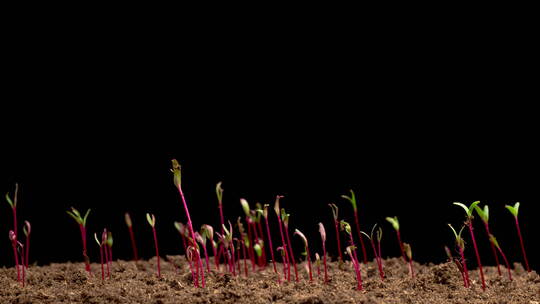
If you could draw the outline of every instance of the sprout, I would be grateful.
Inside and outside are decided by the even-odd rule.
[[[131,244],[133,255],[134,260],[137,261],[138,261],[138,252],[137,248],[134,234],[132,226],[132,221],[129,213],[127,211],[125,214],[125,222],[128,228],[129,233],[130,237]]]
[[[25,267],[28,268],[29,258],[30,239],[31,229],[31,223],[25,220],[24,222],[23,231],[26,241],[25,239],[26,244],[25,249],[25,257],[24,259],[25,263]]]
[[[397,231],[401,230],[400,229],[399,222],[397,216],[393,216],[395,217],[386,217],[386,219],[388,222],[392,224],[393,228]]]
[[[368,263],[367,262],[367,256],[359,223],[359,220],[357,206],[356,198],[353,190],[350,190],[351,196],[343,195],[341,197],[349,201],[353,207],[353,211],[355,220],[356,228],[362,251],[364,264]]]
[[[89,258],[87,254],[86,230],[86,225],[88,216],[90,213],[91,209],[88,209],[83,218],[78,210],[73,207],[71,207],[71,211],[67,211],[68,215],[69,215],[76,221],[79,226],[79,228],[81,236],[83,248],[83,256],[85,263],[85,267],[86,271],[90,274],[91,272]]]
[[[497,253],[495,249],[495,246],[490,237],[491,233],[489,227],[489,209],[488,205],[485,205],[483,209],[478,206],[480,205],[476,205],[475,208],[484,225],[485,231],[489,241],[490,241],[490,246],[492,250],[492,253],[496,262],[498,272],[499,276],[501,273],[499,261]]]
[[[412,263],[412,250],[411,246],[407,243],[403,243],[404,250],[406,255],[408,259],[409,270],[412,278],[414,279],[415,276]]]
[[[302,240],[304,244],[305,252],[301,254],[306,255],[308,263],[309,273],[310,281],[312,281],[312,274],[311,261],[309,248],[308,241],[304,234],[300,231],[297,229],[295,229],[294,235],[298,235]]]
[[[328,282],[327,270],[326,255],[326,244],[325,246],[326,238],[326,234],[324,226],[322,223],[319,223],[319,231],[321,236],[323,251],[323,261],[324,265],[325,277],[324,281],[325,283]]]
[[[256,243],[253,247],[255,252],[258,258],[259,256],[259,259],[262,255],[262,250],[260,245],[258,244],[260,243]]]
[[[405,252],[403,243],[401,239],[400,230],[399,220],[398,220],[397,216],[393,216],[395,217],[386,217],[386,219],[393,227],[396,232],[397,239],[398,243],[401,253],[402,257],[405,262],[407,262],[406,255],[405,257]]]
[[[360,232],[365,235],[370,241],[377,263],[380,276],[381,280],[384,280],[385,275],[384,274],[381,255],[381,242],[383,233],[381,228],[375,229],[377,228],[377,224],[375,224],[372,228],[370,235],[367,235],[364,231]],[[377,245],[375,244],[375,240],[377,240]],[[375,232],[375,236],[374,238],[374,234]]]
[[[126,212],[125,215],[125,222],[127,226],[127,227],[131,228],[132,226],[132,221],[130,216],[128,212]]]
[[[341,244],[339,230],[338,228],[339,224],[339,218],[338,220],[339,210],[336,204],[330,203],[332,204],[328,204],[331,208],[334,221],[335,234],[336,234],[337,249],[339,257],[339,262],[341,263],[343,262],[343,258],[341,248]]]
[[[519,239],[522,252],[522,255],[528,272],[531,272],[525,249],[522,235],[520,229],[520,227],[518,219],[518,215],[520,204],[519,202],[516,202],[514,206],[507,205],[505,206],[511,213],[514,216],[516,229],[518,234]]]
[[[501,255],[502,256],[507,268],[509,279],[510,280],[512,280],[511,270],[510,265],[506,257],[506,256],[500,247],[498,242],[496,238],[492,235],[490,235],[490,240],[492,244],[496,247]]]
[[[250,216],[250,209],[249,204],[246,199],[241,198],[240,201],[242,208],[246,216],[246,218]]]
[[[218,182],[216,186],[216,193],[218,200],[218,204],[221,205],[222,203],[223,193],[224,191],[222,187],[221,188],[222,182]]]
[[[156,221],[154,214],[152,214],[146,213],[146,218],[148,222],[151,227],[153,233],[155,250],[156,251],[157,265],[157,274],[158,278],[161,278],[160,259],[158,242],[157,235],[155,227]]]
[[[482,265],[481,261],[480,256],[474,235],[472,222],[473,218],[472,214],[475,209],[475,208],[480,202],[478,201],[474,201],[468,208],[467,206],[463,204],[458,202],[454,202],[454,205],[460,206],[461,207],[465,210],[466,214],[466,223],[464,223],[468,226],[476,256],[482,284],[482,289],[485,291],[486,286],[483,271]]]
[[[463,230],[465,226],[462,226],[458,234],[451,224],[447,224],[451,229],[454,235],[455,239],[456,246],[458,247],[460,256],[461,257],[461,261],[460,261],[456,259],[454,261],[462,275],[462,278],[464,282],[464,285],[467,289],[470,285],[469,276],[465,258],[464,255],[465,242],[461,236]],[[450,251],[447,251],[447,255],[452,259]]]

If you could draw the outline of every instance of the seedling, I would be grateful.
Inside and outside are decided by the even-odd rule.
[[[13,220],[13,230],[15,234],[15,236],[18,236],[18,232],[17,215],[17,211],[18,191],[18,183],[16,183],[15,186],[15,190],[13,198],[13,200],[9,197],[9,193],[6,193],[5,197],[12,210]]]
[[[486,235],[488,238],[492,252],[493,255],[496,262],[498,273],[500,277],[501,273],[499,261],[497,253],[495,249],[495,246],[490,237],[491,234],[488,222],[489,220],[489,208],[486,204],[482,210],[479,206],[475,206],[475,211],[476,210],[484,225],[486,233]]]
[[[250,244],[249,245],[249,240],[245,232],[245,230],[241,221],[241,217],[237,217],[237,226],[239,230],[241,241],[240,240],[244,265],[244,272],[246,277],[248,276],[247,257],[246,252],[246,248],[249,248]],[[241,275],[241,272],[239,272],[239,275]],[[238,261],[239,263],[240,265],[240,261]]]
[[[253,246],[255,253],[259,259],[262,257],[262,248],[259,243],[257,243]]]
[[[317,278],[320,279],[320,265],[321,263],[320,256],[316,251],[315,256],[315,262],[317,269]]]
[[[70,215],[76,222],[79,226],[79,228],[81,236],[83,251],[83,256],[85,263],[85,268],[88,273],[91,274],[90,264],[88,255],[87,254],[87,247],[86,228],[86,224],[88,216],[91,210],[92,209],[88,209],[84,216],[85,217],[82,217],[78,210],[72,207],[71,206],[71,211],[67,211],[68,215]]]
[[[281,211],[282,222],[283,222],[285,233],[289,250],[289,255],[292,261],[294,269],[296,282],[300,281],[299,280],[296,262],[295,263],[294,253],[292,248],[292,244],[290,239],[288,227],[290,214],[286,213],[284,208],[282,208]]]
[[[26,241],[25,250],[25,255],[24,259],[25,263],[25,267],[28,268],[29,255],[30,241],[31,230],[31,226],[30,222],[26,221],[25,220],[25,224],[23,227],[23,232],[25,236],[25,243]]]
[[[472,214],[475,209],[476,206],[480,203],[479,201],[475,201],[468,207],[462,203],[456,202],[453,204],[461,207],[465,210],[466,216],[466,218],[465,225],[468,226],[476,256],[480,274],[482,285],[482,289],[485,291],[486,286],[483,271],[482,265],[478,249],[473,230],[473,216]]]
[[[112,270],[113,255],[112,254],[113,239],[112,232],[110,231],[107,232],[106,245],[106,251],[108,248],[108,264],[110,269]],[[108,276],[110,279],[110,274],[108,271]]]
[[[172,167],[171,171],[173,174],[173,181],[180,195],[188,221],[187,224],[189,230],[190,238],[189,240],[191,245],[195,248],[197,247],[195,239],[196,240],[192,223],[188,207],[181,185],[181,169],[180,165],[176,159],[172,159]],[[200,269],[202,286],[204,289],[204,270],[200,261],[200,255],[198,250],[194,250],[196,257],[197,265],[197,274]],[[198,287],[198,274],[197,276],[197,281],[193,283]]]
[[[333,216],[335,229],[336,235],[337,244],[337,248],[339,256],[339,258],[340,264],[343,260],[343,258],[341,250],[341,246],[339,230],[339,223],[338,214],[339,210],[336,204],[330,203],[332,204],[327,204],[331,207]]]
[[[17,242],[18,246],[19,250],[20,248],[20,253],[22,269],[22,277],[21,284],[22,282],[22,287],[25,287],[25,283],[26,279],[25,275],[26,271],[25,263],[24,254],[24,246],[21,242]]]
[[[280,247],[282,251],[283,264],[284,280],[286,280],[290,281],[290,265],[287,247],[283,231],[283,227],[281,219],[280,210],[280,199],[284,197],[277,194],[276,199],[274,206],[274,210],[278,220],[278,224],[282,241],[282,247]]]
[[[273,266],[274,272],[278,274],[277,269],[275,261],[272,241],[271,234],[269,226],[268,217],[268,209],[269,205],[267,204],[266,204],[262,207],[265,209],[258,211],[261,212],[265,220],[266,229],[267,233],[267,237],[269,242],[270,250]]]
[[[21,281],[21,277],[19,265],[19,257],[17,251],[17,237],[14,231],[12,230],[10,230],[8,235],[10,240],[11,241],[14,255],[15,264],[17,271],[17,281],[19,282]]]
[[[152,229],[156,254],[157,260],[157,274],[158,278],[161,278],[160,263],[160,259],[158,243],[156,231],[155,227],[156,221],[155,216],[152,214],[146,213],[146,218],[148,222]]]
[[[302,240],[304,244],[305,252],[302,253],[302,255],[306,255],[307,261],[308,263],[309,273],[310,283],[312,280],[312,273],[311,260],[309,248],[308,241],[304,234],[297,229],[295,229],[294,235],[298,235]]]
[[[188,255],[186,239],[186,230],[185,225],[179,222],[174,222],[174,226],[180,234],[182,241],[185,257],[189,264],[191,273],[192,273],[192,278],[193,282],[198,282],[195,278],[195,272],[193,269],[193,264],[191,259],[188,259]]]
[[[245,214],[245,218],[248,230],[248,234],[249,244],[246,244],[252,265],[252,268],[254,272],[255,270],[255,255],[253,247],[254,241],[253,243],[252,232],[252,222],[250,209],[249,204],[245,199],[241,198],[240,201],[241,206]]]
[[[384,280],[385,275],[384,274],[381,255],[381,247],[382,233],[382,229],[379,227],[376,231],[375,236],[374,238],[374,233],[377,226],[377,224],[375,224],[372,229],[370,235],[367,235],[364,231],[360,232],[365,235],[370,241],[378,267],[379,272],[381,280]]]
[[[452,255],[450,250],[446,250],[447,254],[451,260],[454,260],[462,276],[464,283],[464,287],[468,288],[470,286],[470,282],[469,277],[466,261],[464,256],[465,242],[461,236],[462,232],[465,227],[465,225],[461,227],[458,234],[451,224],[448,224],[452,231],[454,235],[455,239],[455,244],[458,249],[460,256],[461,260],[453,259]],[[449,249],[446,246],[445,249]]]
[[[219,261],[217,253],[217,244],[214,240],[214,230],[212,226],[205,224],[201,227],[201,231],[205,234],[205,236],[210,242],[214,255],[215,260],[216,270],[219,270]]]
[[[410,273],[412,278],[414,279],[415,277],[415,275],[412,262],[412,250],[411,246],[407,243],[403,243],[403,248],[404,246],[405,253],[408,259],[408,264]]]
[[[326,256],[326,245],[325,247],[326,239],[326,234],[324,226],[322,223],[319,223],[319,230],[321,237],[323,252],[323,256],[324,272],[325,276],[324,278],[324,282],[327,283],[328,281],[327,269]]]
[[[209,261],[206,246],[206,240],[207,238],[205,230],[204,232],[204,227],[205,226],[201,227],[201,231],[200,233],[196,232],[195,235],[196,238],[198,242],[202,245],[205,256],[206,267],[208,272],[210,271],[209,265]]]
[[[261,245],[262,252],[262,256],[261,260],[263,268],[264,267],[266,267],[267,263],[266,250],[266,246],[264,240],[264,236],[261,223],[262,222],[261,217],[262,217],[262,213],[257,211],[262,209],[262,205],[260,203],[256,203],[256,210],[252,211],[255,223],[257,227],[258,235],[257,234],[259,244]]]
[[[396,232],[397,239],[401,253],[402,257],[405,262],[407,262],[403,243],[401,239],[400,230],[399,220],[398,220],[397,216],[393,216],[395,217],[386,217],[386,219],[393,227]]]
[[[133,254],[133,258],[137,263],[138,259],[138,252],[134,235],[132,227],[132,221],[129,213],[127,211],[125,214],[125,221],[128,228],[129,233],[130,237],[132,250]]]
[[[236,274],[235,268],[234,251],[234,246],[232,242],[233,238],[233,229],[232,225],[229,220],[229,229],[228,229],[224,226],[222,227],[224,231],[225,234],[222,236],[218,234],[222,240],[224,247],[226,250],[230,249],[230,252],[228,252],[229,268],[233,275],[234,277]]]
[[[351,196],[342,195],[341,197],[349,201],[351,204],[353,208],[355,220],[356,228],[362,251],[364,264],[368,263],[367,262],[367,256],[365,247],[359,223],[358,214],[357,204],[355,196],[355,194],[352,189],[351,191],[350,189]]]
[[[508,272],[509,280],[512,280],[511,270],[510,265],[506,257],[506,256],[500,247],[498,242],[496,238],[494,236],[490,234],[490,240],[494,245],[497,249],[503,258],[504,262],[505,262],[506,266]]]
[[[101,242],[98,238],[96,233],[94,233],[94,238],[99,247],[100,251],[100,255],[101,273],[102,281],[104,281],[105,274],[104,267],[104,259],[103,246],[106,241],[106,230],[104,230],[101,237]]]
[[[222,182],[218,182],[216,186],[216,192],[218,203],[218,207],[220,215],[220,219],[221,223],[220,227],[224,227],[222,226],[226,224],[225,223],[223,213],[222,201],[223,197],[223,193],[224,191],[222,187],[221,188]],[[222,229],[221,231],[222,235],[224,232]]]
[[[526,268],[528,272],[531,272],[528,261],[526,253],[522,236],[518,219],[518,215],[520,203],[516,202],[514,206],[507,205],[505,206],[511,213],[514,217],[515,221],[515,224],[520,242],[523,258],[525,262]]]
[[[350,224],[343,220],[340,222],[340,226],[341,230],[344,230],[349,237],[350,246],[346,247],[346,251],[349,255],[350,256],[354,266],[355,271],[357,278],[357,288],[358,290],[362,290],[362,280],[361,275],[360,266],[356,253],[356,248],[354,244],[354,241],[352,236]]]

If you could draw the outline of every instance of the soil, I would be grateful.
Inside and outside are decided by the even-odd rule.
[[[415,264],[416,279],[410,279],[407,266],[402,260],[396,258],[384,260],[386,277],[384,281],[380,280],[375,262],[362,265],[362,275],[364,279],[364,291],[357,291],[354,273],[350,264],[340,266],[335,262],[329,263],[329,274],[333,280],[326,284],[322,283],[323,273],[319,279],[314,268],[314,282],[310,283],[304,267],[298,267],[301,277],[300,283],[288,282],[278,284],[271,265],[264,270],[253,273],[247,278],[212,272],[206,275],[207,288],[194,288],[188,266],[183,256],[169,257],[178,267],[162,259],[162,279],[156,276],[156,258],[144,262],[114,261],[110,280],[101,281],[100,264],[92,264],[93,276],[87,276],[82,263],[66,263],[30,267],[27,274],[27,285],[23,289],[16,279],[16,272],[13,267],[0,269],[0,303],[88,303],[153,303],[157,304],[168,303],[313,303],[473,303],[494,304],[513,303],[540,304],[540,276],[535,272],[528,273],[518,264],[514,264],[513,281],[509,281],[508,276],[499,276],[495,267],[484,267],[488,288],[483,293],[478,276],[478,271],[471,271],[472,289],[464,288],[460,273],[454,264],[425,265]]]

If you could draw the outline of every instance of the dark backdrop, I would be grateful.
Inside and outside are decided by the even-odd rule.
[[[272,203],[276,194],[286,195],[281,204],[291,213],[291,229],[299,228],[308,236],[314,251],[321,251],[316,224],[323,221],[329,234],[329,253],[336,255],[328,202],[338,203],[341,216],[352,222],[350,205],[339,197],[350,189],[357,191],[360,219],[365,231],[377,222],[384,227],[383,256],[399,255],[392,230],[383,218],[396,215],[400,218],[404,240],[412,245],[415,259],[422,262],[442,262],[445,258],[443,246],[453,244],[447,222],[457,226],[463,221],[463,211],[450,203],[479,200],[490,205],[492,230],[513,262],[521,259],[511,215],[504,208],[504,204],[523,203],[520,217],[531,264],[538,269],[539,248],[533,241],[538,228],[538,177],[537,118],[526,101],[539,99],[529,75],[528,44],[514,39],[507,50],[500,47],[501,32],[492,37],[483,32],[483,40],[428,32],[424,26],[410,33],[396,28],[366,38],[361,45],[350,37],[322,33],[270,38],[264,33],[249,35],[225,33],[216,30],[177,45],[157,34],[115,38],[90,38],[84,30],[76,35],[64,35],[60,26],[58,37],[33,30],[25,37],[34,43],[31,49],[14,43],[3,88],[3,107],[1,113],[0,193],[12,192],[15,181],[20,184],[19,221],[32,221],[31,260],[40,263],[82,260],[77,226],[65,212],[71,205],[81,210],[93,208],[88,220],[90,257],[96,262],[98,249],[90,235],[106,226],[115,236],[114,250],[116,258],[130,259],[131,251],[123,214],[131,211],[141,256],[149,258],[154,251],[145,212],[155,213],[162,254],[178,254],[181,244],[172,222],[186,219],[169,171],[171,158],[177,158],[183,166],[183,184],[195,226],[207,223],[217,227],[218,213],[214,189],[217,182],[223,180],[225,217],[232,220],[241,214],[239,198],[244,197],[250,202]],[[0,265],[13,265],[7,231],[12,223],[9,207],[2,197],[0,213]],[[491,264],[490,250],[481,225],[475,225],[483,259]],[[466,251],[471,263],[475,263],[470,246]]]

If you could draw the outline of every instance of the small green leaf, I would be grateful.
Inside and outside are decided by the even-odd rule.
[[[412,250],[410,244],[406,243],[403,243],[404,250],[408,259],[411,260],[412,258]]]
[[[86,226],[86,224],[87,218],[91,210],[92,209],[88,209],[82,221],[83,226],[87,227]]]
[[[154,227],[155,225],[155,217],[152,213],[152,215],[148,213],[146,213],[146,218],[148,222],[150,225],[150,226]]]
[[[250,215],[250,209],[249,204],[246,199],[241,198],[240,201],[242,208],[246,216],[249,217]]]
[[[342,195],[341,197],[349,201],[353,207],[353,209],[356,213],[357,209],[357,205],[355,195],[353,191],[354,190],[350,190],[351,196]]]
[[[173,180],[176,187],[179,188],[181,187],[181,169],[180,165],[176,159],[172,159],[172,167],[171,171],[173,174]]]
[[[99,244],[97,245],[101,247],[101,244],[97,237],[97,235],[98,234],[94,233],[94,236],[96,243]]]
[[[351,234],[351,229],[350,224],[343,220],[341,220],[340,223],[341,230],[346,230],[344,231],[348,234]]]
[[[477,205],[481,202],[479,201],[474,201],[468,208],[467,206],[463,204],[458,202],[454,202],[453,204],[461,207],[465,210],[466,213],[469,218],[472,216],[472,213],[475,209],[476,205]]]
[[[223,192],[224,191],[222,187],[221,188],[222,183],[221,181],[217,183],[216,188],[216,193],[218,200],[218,204],[220,205],[222,204]]]
[[[286,228],[287,226],[288,228],[290,214],[288,214],[286,213],[284,208],[282,208],[281,211],[281,218]]]
[[[280,195],[277,195],[276,198],[274,206],[274,210],[276,214],[277,217],[280,217],[280,199],[284,197]]]
[[[9,193],[6,193],[5,197],[8,203],[12,209],[14,208],[14,204],[10,197],[9,198]]]
[[[475,206],[475,209],[482,220],[483,222],[487,223],[489,219],[489,209],[488,205],[485,205],[483,209],[477,206]]]
[[[514,206],[507,205],[505,206],[512,214],[516,219],[518,216],[519,209],[520,203],[518,202],[516,202]]]
[[[334,220],[337,221],[338,219],[338,214],[339,214],[338,212],[339,210],[337,205],[333,203],[329,204],[327,204],[331,207],[333,215]]]
[[[392,224],[393,228],[397,231],[401,230],[400,229],[399,222],[397,216],[393,216],[395,217],[386,217],[386,219],[388,222]]]
[[[499,244],[497,240],[494,236],[495,235],[490,234],[489,236],[490,240],[494,246],[500,249]]]
[[[70,211],[66,211],[68,215],[70,215],[78,224],[82,224],[82,222],[80,218],[81,217],[79,217],[74,213]]]
[[[258,243],[254,245],[253,248],[257,256],[257,257],[261,257],[262,255],[262,251],[261,247]]]
[[[113,237],[111,232],[109,232],[111,231],[107,232],[107,245],[110,247],[114,246],[113,245]]]

